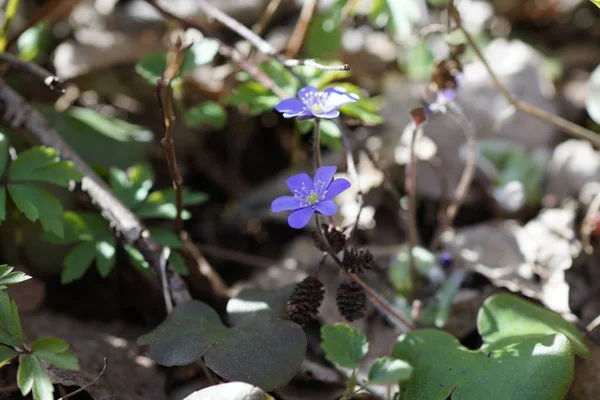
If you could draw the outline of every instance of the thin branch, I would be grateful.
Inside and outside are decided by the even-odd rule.
[[[405,176],[405,184],[407,192],[408,202],[408,219],[407,223],[408,239],[408,256],[410,277],[414,287],[416,286],[418,281],[418,273],[416,267],[416,261],[413,252],[417,244],[417,238],[418,234],[416,218],[416,167],[417,163],[416,156],[416,141],[419,130],[419,125],[413,123],[411,127],[411,136],[409,150],[409,162],[406,169]]]
[[[92,380],[92,381],[76,390],[58,399],[59,400],[64,400],[75,395],[80,393],[87,389],[89,387],[93,385],[101,378],[105,371],[107,367],[107,358],[105,357],[103,361],[104,363],[102,370],[100,372],[97,377]]]
[[[299,18],[288,42],[287,49],[285,53],[286,57],[294,57],[299,51],[303,42],[311,20],[319,0],[305,0],[302,7]]]
[[[173,304],[172,299],[170,294],[170,290],[167,275],[168,277],[167,263],[171,253],[170,247],[164,247],[161,252],[160,269],[160,275],[163,292],[163,296],[167,313],[170,314],[173,308]]]
[[[252,31],[259,36],[263,34],[270,23],[274,15],[280,6],[283,0],[271,0],[267,6],[259,21],[252,26]]]
[[[583,250],[588,254],[593,254],[593,247],[591,244],[591,235],[595,228],[596,224],[596,217],[600,209],[600,192],[598,192],[590,203],[588,207],[587,211],[583,220],[580,227],[580,233],[583,246]]]
[[[25,61],[14,55],[6,52],[0,52],[0,63],[5,63],[9,65],[9,67],[13,68],[45,84],[51,90],[61,94],[64,92],[64,85],[60,78],[43,68],[32,62]]]
[[[458,28],[462,31],[470,45],[490,76],[495,86],[503,95],[510,104],[520,111],[539,119],[552,125],[577,138],[590,141],[596,148],[600,148],[600,136],[590,130],[580,126],[554,114],[546,111],[534,105],[521,100],[514,97],[493,71],[479,47],[469,32],[464,27],[456,10],[450,2],[450,14],[458,24]]]
[[[192,279],[194,278],[194,274],[198,273],[209,282],[211,288],[215,293],[217,295],[221,297],[228,298],[229,296],[229,289],[227,285],[216,271],[211,266],[195,244],[190,238],[188,232],[184,230],[181,233],[180,237],[184,244],[186,250],[192,257],[195,261],[198,269],[193,269],[190,273]]]
[[[448,103],[449,115],[459,123],[464,133],[466,139],[468,151],[464,169],[456,189],[454,199],[449,205],[446,212],[446,217],[439,223],[435,233],[430,247],[433,249],[437,248],[443,234],[452,224],[459,210],[472,182],[476,167],[477,157],[477,150],[476,133],[474,128],[470,121],[466,118],[464,114],[458,105],[454,103]]]
[[[142,254],[153,270],[156,276],[160,276],[160,249],[147,229],[133,212],[126,207],[110,188],[82,158],[74,151],[50,125],[43,115],[34,109],[17,93],[0,81],[0,103],[3,121],[15,129],[23,129],[29,132],[43,145],[54,148],[64,160],[72,161],[74,165],[83,175],[81,187],[90,197],[97,207],[101,209],[102,214],[121,235],[126,242],[137,249]],[[180,304],[190,299],[190,295],[185,284],[178,275],[174,274],[169,277],[169,285],[173,290],[172,294],[176,303]]]
[[[321,64],[317,62],[313,59],[287,59],[283,64],[288,67],[305,66],[313,67],[314,68],[325,71],[350,71],[350,67],[347,63],[340,66],[330,66]]]

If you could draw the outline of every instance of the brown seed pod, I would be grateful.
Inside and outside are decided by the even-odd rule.
[[[328,243],[330,248],[336,253],[342,250],[345,246],[347,238],[346,237],[341,230],[332,225],[322,224],[323,232]],[[329,249],[326,243],[324,243],[321,236],[316,231],[314,237],[315,246],[326,253]]]
[[[346,271],[354,273],[362,273],[366,269],[370,269],[373,267],[374,261],[372,254],[368,249],[347,248],[344,254],[342,263]]]
[[[357,283],[351,280],[346,280],[341,282],[337,289],[336,298],[337,307],[341,315],[349,322],[360,319],[365,316],[367,300],[366,295],[362,287]]]
[[[302,326],[306,325],[310,321],[316,318],[320,306],[324,298],[324,286],[322,282],[316,278],[312,277],[307,277],[295,287],[287,303],[287,310],[290,320]]]

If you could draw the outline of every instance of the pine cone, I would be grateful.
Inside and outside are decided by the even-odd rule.
[[[295,287],[287,303],[287,310],[289,318],[294,322],[302,326],[306,325],[310,320],[315,319],[318,313],[318,310],[324,298],[324,286],[321,281],[313,277],[307,277]]]
[[[338,287],[336,295],[336,301],[339,312],[349,323],[365,316],[367,300],[366,295],[362,287],[356,282],[349,280],[344,280]]]
[[[354,273],[362,273],[364,269],[372,269],[374,262],[373,256],[368,249],[361,249],[349,248],[345,251],[342,264],[347,271]]]
[[[346,241],[346,237],[341,230],[332,225],[322,224],[324,234],[332,250],[336,253],[340,251],[345,247]],[[329,250],[327,244],[323,242],[322,238],[317,231],[315,234],[314,239],[316,247],[325,252]]]

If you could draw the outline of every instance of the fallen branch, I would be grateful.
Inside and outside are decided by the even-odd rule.
[[[64,92],[64,88],[63,83],[59,77],[34,63],[25,61],[14,55],[6,52],[0,52],[0,63],[4,63],[13,68],[36,80],[43,82],[51,90],[61,94]]]

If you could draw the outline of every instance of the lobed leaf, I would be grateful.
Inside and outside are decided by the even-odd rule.
[[[31,279],[31,277],[22,272],[18,271],[13,271],[14,268],[5,264],[0,266],[0,289],[4,289],[6,285],[19,283]]]
[[[177,214],[177,210],[175,202],[175,191],[172,189],[153,191],[142,204],[135,208],[136,215],[140,218],[152,218],[175,219]],[[204,193],[190,191],[184,187],[183,194],[183,206],[195,205],[203,203],[207,200],[208,196]],[[185,210],[182,211],[182,219],[188,219],[192,216]]]
[[[109,171],[109,182],[111,187],[117,196],[127,207],[132,208],[144,201],[148,195],[154,183],[154,177],[151,167],[147,164],[139,164],[129,168],[125,171],[117,168],[111,168]]]
[[[35,340],[32,345],[32,352],[37,356],[47,361],[56,367],[71,370],[78,370],[79,366],[76,357],[66,352],[69,346],[63,340],[56,338],[51,337],[47,338],[43,338]]]
[[[4,346],[0,346],[0,368],[4,366],[10,362],[13,359],[19,355],[16,351],[10,348]]]
[[[95,256],[95,242],[83,242],[74,247],[67,255],[64,260],[63,263],[64,268],[61,274],[61,284],[67,284],[79,279],[86,273]]]
[[[34,181],[41,181],[55,184],[60,186],[67,187],[71,181],[79,181],[83,175],[76,169],[71,161],[60,161],[58,154],[53,148],[38,146],[29,149],[19,154],[19,156],[11,165],[9,169],[9,180],[12,182],[25,181],[29,182]]]
[[[0,291],[0,343],[13,346],[22,346],[23,339],[22,336],[22,330],[16,303],[9,298],[5,291]]]
[[[413,369],[411,365],[405,361],[386,357],[381,357],[374,361],[369,370],[368,374],[369,382],[370,384],[389,385],[396,384],[399,382],[409,380],[413,372]]]
[[[57,236],[62,236],[64,231],[62,216],[63,210],[62,206],[58,200],[43,189],[31,184],[8,184],[8,191],[12,199],[16,206],[30,221],[34,222],[39,219],[42,226],[45,231],[54,233]]]

